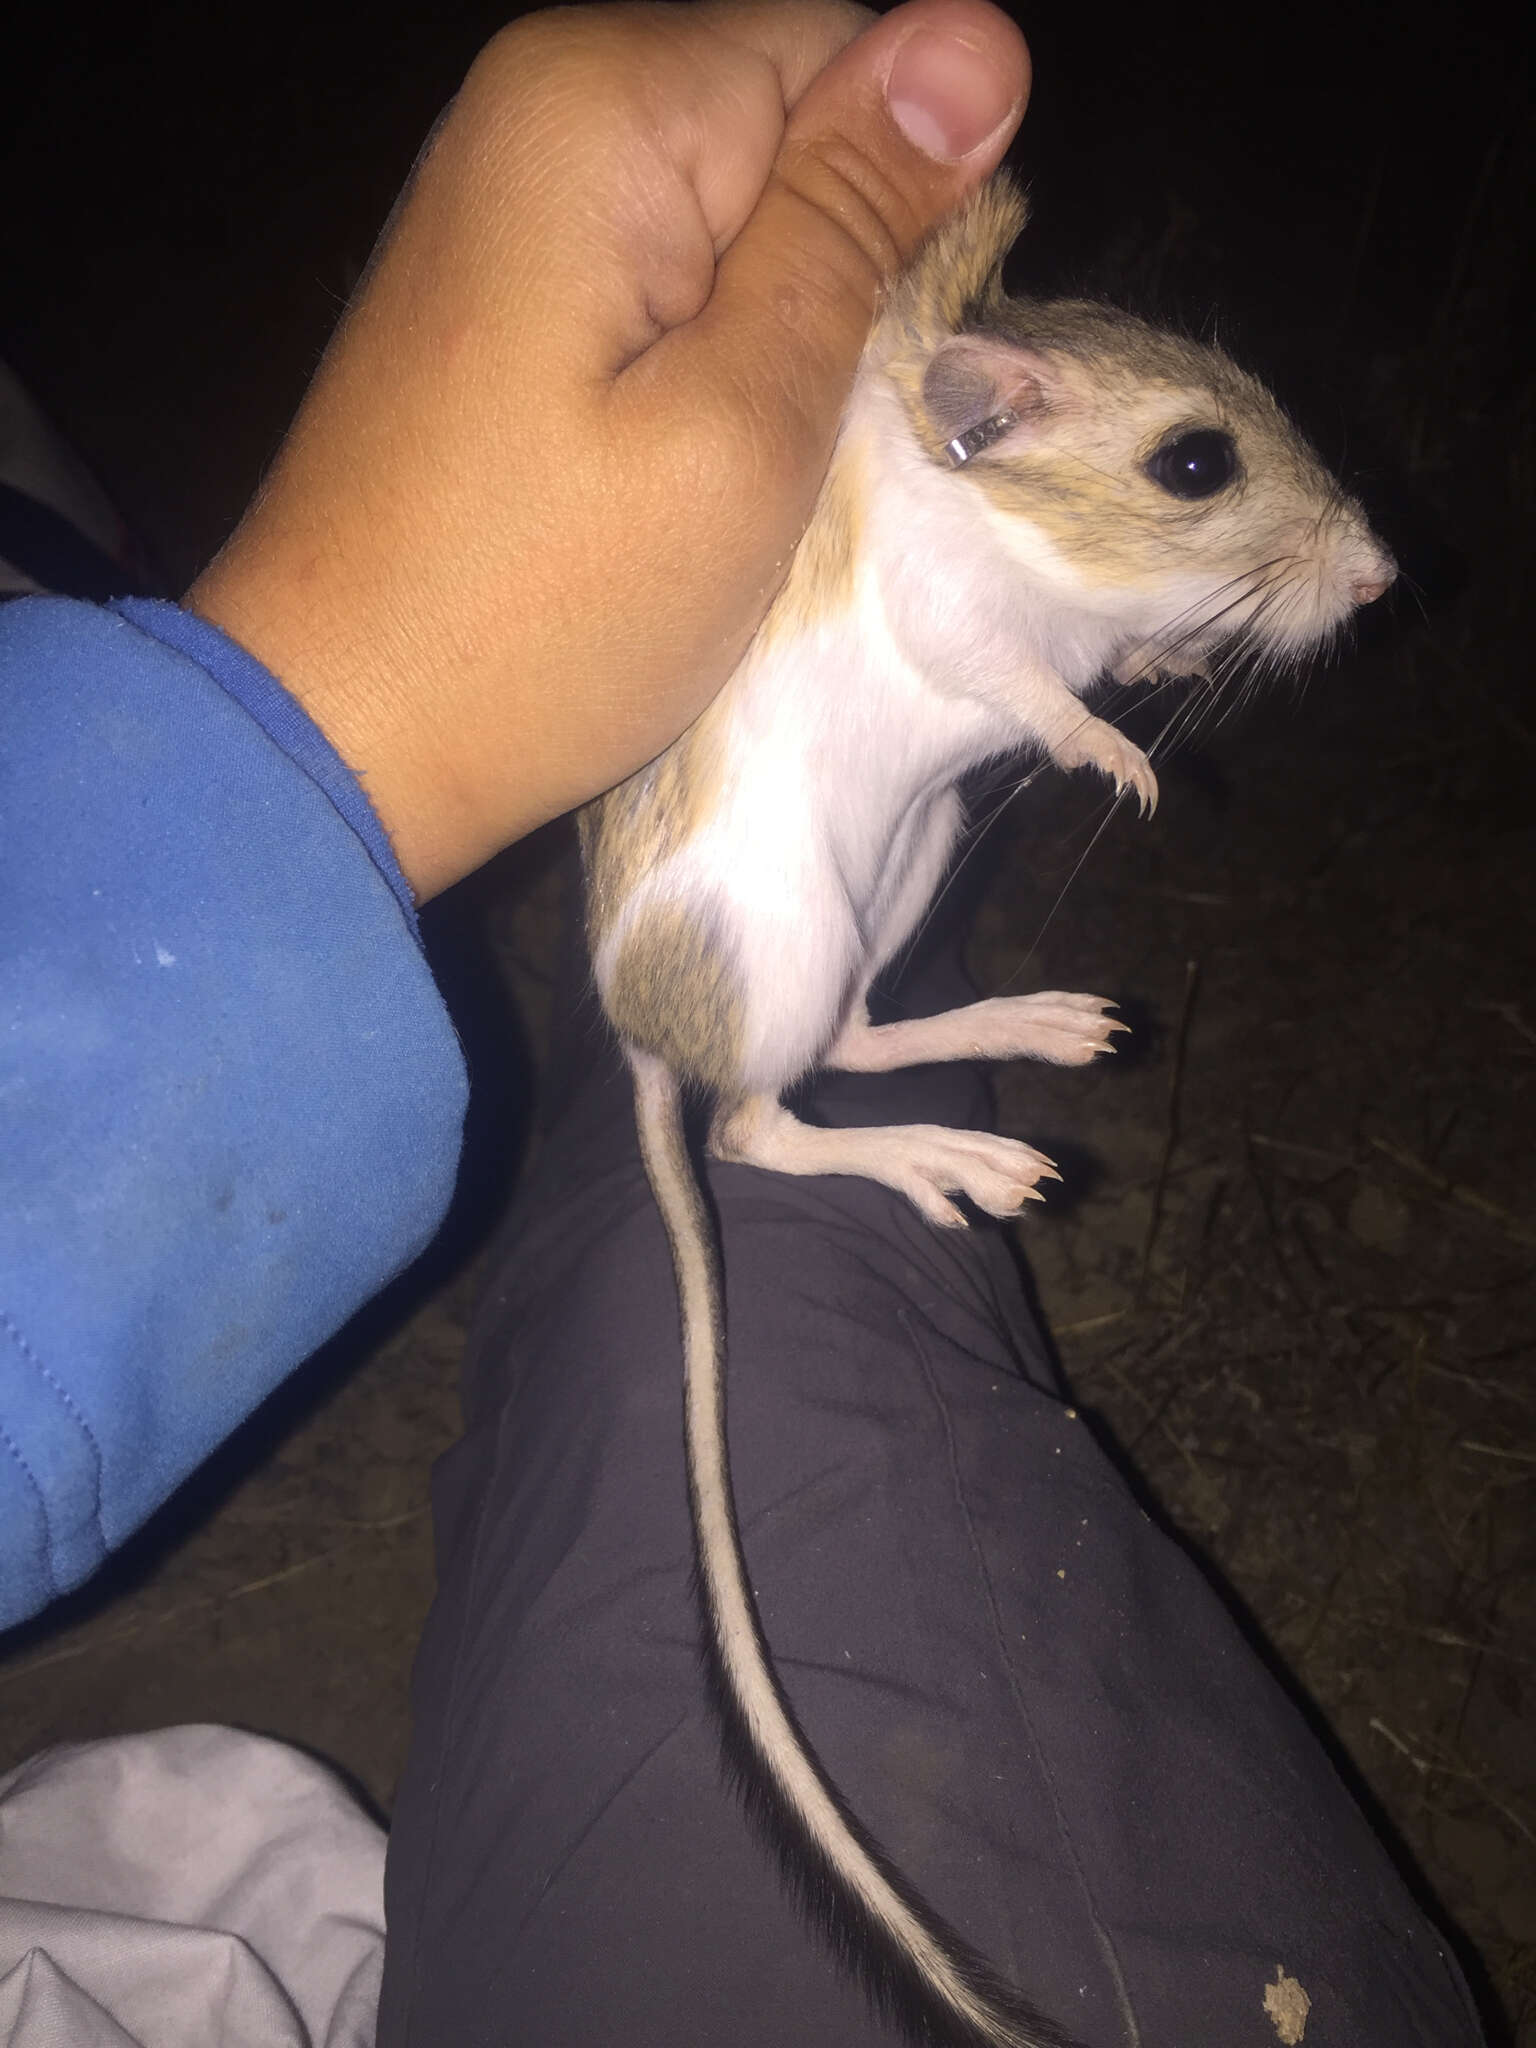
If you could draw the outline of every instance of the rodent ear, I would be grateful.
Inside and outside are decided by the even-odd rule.
[[[1020,423],[1007,436],[1016,445],[1051,410],[1051,382],[1047,362],[1035,353],[985,336],[959,336],[942,344],[929,359],[922,380],[922,407],[936,442],[942,447],[1006,410],[1017,413]]]

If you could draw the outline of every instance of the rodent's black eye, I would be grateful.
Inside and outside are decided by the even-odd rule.
[[[1218,429],[1198,429],[1178,434],[1158,448],[1146,462],[1146,472],[1160,488],[1179,499],[1196,500],[1212,496],[1231,482],[1237,473],[1237,455],[1230,435]]]

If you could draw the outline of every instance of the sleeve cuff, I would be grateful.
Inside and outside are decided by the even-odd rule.
[[[456,1036],[417,941],[409,890],[361,789],[303,712],[251,658],[213,628],[167,606],[24,598],[0,607],[0,808],[7,868],[0,927],[0,1625],[19,1620],[92,1571],[291,1370],[424,1248],[444,1215],[455,1180],[467,1084]]]
[[[392,846],[356,772],[348,766],[299,703],[259,661],[217,627],[167,601],[131,597],[114,600],[106,607],[163,645],[190,658],[237,701],[268,736],[311,781],[360,840],[405,913],[414,935],[417,929],[415,900]]]

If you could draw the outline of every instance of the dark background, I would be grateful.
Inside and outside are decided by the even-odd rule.
[[[1035,52],[1036,90],[1016,158],[1036,201],[1014,282],[1029,290],[1096,289],[1221,338],[1274,381],[1370,507],[1406,570],[1400,592],[1298,705],[1281,691],[1162,764],[1164,804],[1151,827],[1117,816],[1078,868],[1106,808],[1084,779],[1049,778],[993,832],[973,963],[986,988],[1050,984],[1118,992],[1138,1026],[1136,1050],[1079,1078],[1004,1077],[1004,1122],[1069,1162],[1068,1190],[1026,1236],[1040,1297],[1078,1392],[1300,1693],[1427,1900],[1456,1933],[1496,2037],[1536,2038],[1536,1745],[1533,1741],[1536,1205],[1530,1186],[1536,1018],[1529,528],[1536,474],[1531,377],[1529,54],[1476,13],[1420,18],[1361,5],[1143,10],[1046,0],[1019,16]],[[225,8],[182,2],[104,15],[60,9],[8,23],[1,84],[0,346],[136,527],[166,592],[178,593],[229,531],[277,443],[420,142],[481,42],[507,17],[491,8]],[[106,1579],[17,1639],[0,1662],[0,1768],[46,1741],[196,1717],[240,1720],[322,1748],[387,1806],[405,1735],[404,1675],[430,1582],[425,1469],[453,1433],[453,1375],[475,1269],[453,1257],[307,1376]],[[517,852],[438,911],[436,941],[475,1035],[477,941],[538,1034],[553,944],[552,845]],[[478,1095],[481,1148],[505,1160],[493,1036]]]
[[[306,7],[199,9],[188,2],[106,13],[34,12],[10,24],[0,343],[39,395],[59,412],[181,584],[233,522],[293,407],[417,146],[480,44],[506,16],[472,4],[414,13],[389,0],[362,13],[333,0]],[[1305,361],[1335,430],[1364,424],[1389,398],[1407,410],[1413,444],[1394,455],[1455,465],[1499,416],[1531,326],[1524,53],[1473,14],[1420,22],[1386,9],[1300,5],[1260,19],[1214,5],[1148,10],[1060,3],[1017,12],[1036,55],[1036,90],[1017,156],[1037,199],[1024,270],[1031,289],[1083,284],[1124,289],[1199,326],[1216,307],[1250,357]]]

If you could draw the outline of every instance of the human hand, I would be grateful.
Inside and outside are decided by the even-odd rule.
[[[433,138],[255,503],[185,600],[272,668],[360,775],[418,897],[429,898],[518,836],[630,774],[682,732],[730,674],[772,597],[810,513],[880,288],[937,220],[992,171],[1013,135],[1028,91],[1028,53],[1012,24],[984,0],[912,0],[878,21],[843,0],[694,0],[694,5],[585,5],[527,17],[490,42]]]

